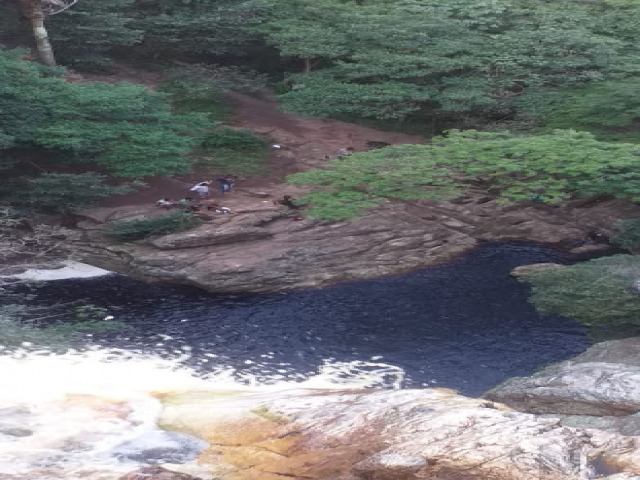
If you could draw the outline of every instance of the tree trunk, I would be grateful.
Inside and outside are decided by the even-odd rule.
[[[41,0],[20,0],[21,9],[23,14],[30,22],[35,40],[39,61],[45,65],[52,66],[56,65],[53,49],[50,43],[47,31],[44,25],[44,14],[42,7]]]

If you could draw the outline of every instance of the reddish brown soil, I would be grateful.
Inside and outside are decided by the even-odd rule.
[[[424,143],[426,138],[395,132],[382,131],[362,126],[334,120],[303,117],[281,111],[273,95],[265,94],[259,99],[236,93],[229,93],[228,96],[234,107],[234,126],[254,131],[271,139],[273,143],[283,145],[283,149],[273,151],[269,159],[269,171],[265,176],[243,178],[239,180],[234,191],[224,199],[225,205],[234,206],[234,199],[240,200],[243,195],[263,191],[275,196],[282,194],[300,193],[299,189],[284,184],[284,179],[287,175],[300,171],[321,167],[326,164],[325,155],[333,158],[340,148],[352,147],[357,151],[367,150],[365,144],[370,141],[386,142],[391,144]],[[109,198],[103,203],[103,207],[118,207],[128,205],[154,204],[158,199],[166,197],[179,198],[190,195],[189,188],[195,183],[213,178],[217,172],[196,172],[190,174],[172,177],[156,177],[144,179],[148,187],[130,194]],[[75,81],[101,81],[110,83],[127,82],[143,84],[152,89],[161,79],[159,74],[124,68],[113,76],[85,75]],[[221,195],[214,192],[214,198]]]

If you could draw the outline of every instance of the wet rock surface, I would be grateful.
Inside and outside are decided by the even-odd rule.
[[[201,226],[192,230],[132,243],[116,243],[101,233],[105,221],[138,218],[143,215],[163,213],[132,207],[103,209],[87,213],[86,220],[79,224],[85,233],[74,242],[74,249],[84,262],[146,281],[191,285],[215,292],[266,292],[294,288],[318,286],[338,280],[372,278],[402,272],[449,259],[486,241],[519,240],[556,246],[567,249],[607,249],[606,245],[583,245],[587,231],[597,229],[609,233],[616,228],[617,218],[634,215],[639,208],[622,202],[604,202],[588,207],[552,207],[544,205],[502,206],[479,195],[458,203],[443,202],[387,203],[363,218],[349,222],[325,222],[299,217],[300,212],[273,206],[271,199],[276,199],[282,190],[260,192],[268,196],[269,201],[247,193],[230,200],[234,215],[213,215]]]
[[[396,480],[427,479],[450,480],[572,480],[597,478],[630,479],[640,474],[640,447],[637,438],[565,426],[558,420],[514,411],[503,405],[481,399],[471,399],[443,389],[392,391],[340,391],[296,390],[276,393],[226,398],[198,392],[167,397],[161,423],[165,427],[201,437],[212,445],[200,457],[200,463],[214,465],[221,479],[269,480],[285,477],[297,479],[365,479]]]

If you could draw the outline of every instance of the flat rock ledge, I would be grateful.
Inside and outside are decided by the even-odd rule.
[[[267,292],[306,287],[314,287],[341,280],[372,278],[403,272],[449,259],[488,241],[525,241],[556,246],[578,252],[606,248],[603,244],[581,245],[588,231],[597,230],[609,234],[615,230],[619,217],[640,216],[640,207],[617,201],[602,202],[591,206],[568,206],[556,207],[533,203],[527,205],[501,206],[480,193],[456,203],[442,202],[386,203],[363,218],[349,222],[325,222],[298,217],[299,211],[273,207],[271,200],[283,192],[261,192],[260,198],[247,192],[232,205],[234,215],[208,215],[203,225],[193,230],[130,243],[117,243],[102,233],[106,221],[135,218],[163,213],[150,207],[127,207],[96,210],[85,214],[79,225],[81,232],[72,244],[79,261],[152,283],[167,283],[189,285],[216,292]]]
[[[560,420],[514,411],[504,405],[487,400],[466,398],[446,389],[380,391],[370,390],[353,391],[298,389],[284,392],[231,396],[200,391],[164,397],[164,410],[160,422],[164,428],[197,436],[209,442],[210,447],[199,456],[200,466],[209,466],[212,477],[221,480],[417,480],[588,480],[598,478],[613,480],[640,480],[640,443],[638,438],[596,430],[564,426]]]

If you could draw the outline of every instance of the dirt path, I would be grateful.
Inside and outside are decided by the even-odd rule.
[[[266,94],[260,99],[237,93],[229,93],[228,97],[234,108],[234,127],[247,129],[268,137],[276,144],[283,145],[282,149],[273,151],[269,159],[270,168],[266,176],[241,178],[234,192],[224,198],[225,205],[232,207],[245,203],[246,195],[255,200],[256,189],[275,197],[284,194],[301,194],[300,188],[284,185],[284,178],[291,173],[322,167],[326,163],[325,156],[333,157],[341,148],[352,147],[357,151],[367,150],[366,143],[371,141],[384,142],[391,144],[416,143],[426,143],[426,138],[395,132],[383,131],[335,120],[310,118],[283,112],[273,96]],[[164,197],[179,198],[189,195],[189,187],[198,182],[210,178],[212,173],[205,174],[195,171],[187,175],[168,177],[156,177],[145,179],[148,187],[129,194],[109,198],[103,202],[103,207],[116,207],[147,204],[151,206],[157,200]],[[160,81],[160,76],[154,73],[140,72],[125,67],[115,76],[85,75],[78,81],[100,81],[110,83],[128,82],[142,84],[152,88]]]

